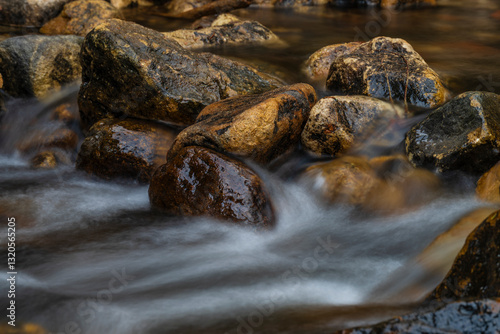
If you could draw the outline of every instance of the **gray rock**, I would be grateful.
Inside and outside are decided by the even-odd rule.
[[[432,70],[418,53],[405,40],[385,37],[377,37],[368,42],[362,44],[335,58],[330,68],[326,86],[332,91],[350,95],[364,95],[397,101],[420,107],[433,108],[443,104],[449,99],[449,93],[437,73]]]
[[[184,125],[192,124],[201,110],[210,104],[232,96],[260,93],[282,85],[282,81],[244,65],[209,53],[197,54],[184,49],[176,42],[165,37],[160,33],[133,23],[112,19],[98,26],[87,35],[82,47],[81,56],[83,71],[82,85],[79,95],[79,105],[83,128],[87,129],[94,123],[110,114],[116,116],[127,115],[145,119],[159,120]]]
[[[312,108],[309,118],[303,131],[301,137],[302,143],[307,150],[318,155],[325,155],[334,156],[347,151],[357,143],[361,143],[381,127],[385,127],[391,120],[405,117],[405,113],[403,109],[390,103],[366,96],[330,96],[322,99]]]
[[[39,27],[57,15],[62,9],[64,5],[73,0],[42,0],[44,1],[36,0],[0,0],[0,23],[10,25],[30,27]]]
[[[413,165],[429,168],[435,168],[439,171],[460,170],[477,174],[485,172],[500,160],[500,96],[490,92],[467,92],[458,96],[443,106],[429,114],[424,120],[417,124],[407,133],[405,143],[407,156]]]
[[[49,36],[29,35],[10,38],[0,43],[0,72],[3,77],[5,91],[15,97],[30,96],[43,97],[52,92],[59,90],[65,85],[77,82],[81,79],[81,67],[79,59],[80,48],[84,38],[73,36]]]

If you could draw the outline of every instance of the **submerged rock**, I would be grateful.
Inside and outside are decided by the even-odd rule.
[[[463,247],[457,256],[451,269],[441,284],[437,286],[427,299],[427,302],[440,301],[447,302],[459,300],[465,300],[491,298],[500,298],[500,251],[500,210],[492,214],[475,229],[468,237]]]
[[[16,146],[18,150],[24,153],[34,152],[45,148],[58,148],[69,151],[76,151],[78,140],[78,135],[73,130],[63,127],[59,127],[54,129],[49,128],[47,129],[43,128],[38,130],[34,130],[24,136]]]
[[[165,33],[163,34],[167,37],[176,40],[179,44],[185,48],[198,48],[215,46],[234,45],[245,45],[264,44],[272,46],[284,45],[284,43],[268,28],[256,21],[243,21],[236,17],[230,14],[222,14],[213,22],[210,27],[195,30],[189,29],[183,29]]]
[[[41,33],[49,35],[75,35],[84,36],[94,28],[94,27],[108,19],[114,18],[118,18],[121,16],[118,10],[113,6],[107,2],[102,0],[76,0],[65,5],[61,13],[55,18],[45,24],[40,30]]]
[[[64,86],[79,81],[81,77],[81,67],[79,59],[80,50],[83,38],[75,36],[48,36],[29,35],[10,38],[0,43],[0,72],[3,76],[4,90],[13,96],[18,97],[36,96],[40,98],[60,89]]]
[[[465,301],[455,302],[441,307],[436,310],[429,309],[396,318],[370,327],[351,329],[336,332],[336,334],[370,334],[389,333],[393,334],[402,333],[427,333],[438,334],[461,333],[495,333],[500,326],[500,302],[497,300],[479,300],[466,302]]]
[[[258,175],[243,163],[206,148],[198,147],[184,147],[177,155],[170,159],[156,171],[150,183],[149,194],[151,205],[172,214],[190,216],[200,216],[205,215],[232,221],[239,224],[254,226],[260,228],[268,228],[274,225],[275,220],[272,205],[263,182]]]
[[[367,42],[348,50],[334,59],[330,68],[326,85],[332,91],[352,95],[365,95],[397,101],[420,107],[433,108],[445,103],[449,98],[449,93],[437,73],[432,70],[418,53],[405,40],[385,37],[378,37]]]
[[[483,200],[494,203],[500,203],[500,163],[497,163],[480,178],[477,183],[476,192],[477,197]]]
[[[81,55],[83,71],[83,81],[79,95],[79,106],[83,128],[88,129],[92,124],[108,115],[120,116],[125,115],[146,119],[159,120],[185,125],[192,124],[201,110],[208,105],[231,96],[261,93],[282,85],[280,81],[245,65],[211,54],[196,54],[184,49],[176,42],[165,37],[160,33],[133,23],[112,19],[98,26],[87,35],[83,44]]]
[[[301,139],[302,143],[307,150],[318,155],[325,155],[334,156],[338,154],[344,153],[356,144],[362,142],[371,136],[381,127],[387,127],[391,120],[405,117],[405,113],[403,109],[390,103],[366,96],[330,96],[322,99],[312,108],[310,116],[301,135]]]
[[[148,182],[156,168],[165,163],[165,157],[176,135],[176,131],[164,125],[145,120],[129,119],[121,120],[105,119],[96,123],[90,130],[88,135],[82,143],[76,162],[76,167],[89,173],[107,179],[118,178],[135,179],[141,182]]]
[[[414,126],[407,134],[405,142],[406,152],[413,165],[429,168],[435,168],[441,172],[449,170],[460,170],[472,173],[478,173],[485,172],[500,160],[500,97],[494,93],[484,92],[467,92],[458,96],[448,103],[429,114],[424,120]]]
[[[43,151],[35,155],[30,161],[31,167],[37,169],[53,169],[57,167],[62,164],[67,165],[71,164],[71,158],[67,152],[63,150],[51,149],[52,150]]]
[[[336,58],[342,55],[350,53],[357,47],[362,44],[360,42],[351,42],[347,43],[337,44],[326,46],[315,52],[308,58],[303,67],[303,71],[306,75],[306,76],[312,80],[322,81],[327,79],[328,73],[332,63]]]
[[[54,17],[60,12],[64,5],[73,0],[42,0],[44,1],[36,0],[0,0],[0,21],[2,24],[31,27],[39,27]]]
[[[245,158],[249,158],[259,163],[267,164],[297,144],[304,125],[309,115],[310,109],[316,101],[316,94],[314,88],[306,84],[297,84],[276,89],[259,95],[241,96],[228,99],[212,104],[201,111],[195,123],[182,131],[176,139],[174,144],[168,154],[168,159],[172,159],[186,146],[200,146]]]

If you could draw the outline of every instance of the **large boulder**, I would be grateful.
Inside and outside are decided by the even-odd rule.
[[[57,15],[62,9],[64,5],[73,0],[42,0],[44,1],[36,0],[0,0],[0,23],[10,25],[32,27],[39,27]]]
[[[40,98],[60,89],[66,85],[77,82],[81,79],[81,68],[79,56],[83,38],[75,36],[49,36],[30,35],[10,38],[0,43],[0,70],[4,83],[3,89],[11,95],[17,97],[35,96]]]
[[[347,54],[353,51],[357,47],[362,44],[359,42],[350,42],[348,43],[335,44],[326,46],[315,52],[310,56],[304,64],[302,69],[303,71],[309,79],[317,81],[326,81],[328,74],[330,68],[333,61],[338,57],[347,53]]]
[[[477,300],[479,301],[461,302],[455,302],[442,306],[437,309],[427,309],[407,315],[398,317],[382,323],[373,326],[367,327],[343,330],[336,332],[336,334],[372,334],[389,333],[393,334],[416,333],[448,334],[453,333],[496,333],[498,328],[500,328],[500,301],[496,300]]]
[[[113,6],[107,2],[102,0],[76,0],[65,5],[61,13],[55,18],[45,24],[40,30],[41,33],[51,35],[75,35],[84,36],[94,28],[94,27],[108,19],[121,17],[120,12]]]
[[[174,139],[177,132],[162,124],[144,120],[130,119],[119,120],[111,119],[105,119],[94,124],[81,146],[76,163],[76,167],[89,173],[107,179],[117,178],[138,180],[140,182],[148,182],[156,168],[165,163],[165,157]]]
[[[79,105],[83,128],[87,129],[94,123],[109,114],[116,116],[126,115],[141,118],[165,121],[185,125],[192,124],[201,110],[207,105],[232,96],[259,93],[281,86],[281,82],[250,67],[212,54],[195,54],[183,48],[176,42],[165,37],[160,33],[133,23],[115,19],[111,19],[93,29],[86,37],[82,47],[81,56],[83,72],[83,81],[79,95]]]
[[[284,43],[268,28],[256,21],[243,21],[236,17],[230,14],[223,14],[213,21],[210,27],[199,29],[183,29],[165,33],[163,34],[167,37],[176,40],[179,44],[185,48],[189,48],[218,47],[228,45],[250,45],[263,44],[273,46],[284,45]]]
[[[307,150],[317,155],[324,155],[333,156],[344,153],[356,144],[360,143],[369,138],[382,127],[387,127],[392,119],[405,118],[405,113],[403,109],[390,103],[366,96],[331,96],[321,99],[312,109],[309,118],[302,133],[301,138],[302,143]]]
[[[446,102],[449,98],[449,93],[437,73],[433,71],[409,43],[401,39],[382,37],[378,37],[352,48],[334,58],[329,71],[327,82],[327,88],[334,92],[352,95],[365,95],[402,102],[419,107],[434,108]]]
[[[157,169],[150,183],[149,194],[151,205],[172,214],[190,216],[198,216],[205,215],[259,228],[268,228],[274,225],[275,220],[271,203],[263,182],[258,175],[243,163],[206,148],[198,147],[185,147],[174,157],[168,160],[166,164]]]
[[[500,163],[498,163],[481,176],[477,183],[476,192],[477,197],[483,200],[494,203],[500,203]]]
[[[500,210],[492,214],[475,229],[468,237],[462,249],[458,254],[452,267],[445,278],[427,298],[427,302],[439,301],[442,302],[447,302],[459,300],[475,300],[487,298],[500,298]]]
[[[406,152],[413,165],[429,168],[436,168],[439,172],[450,170],[460,170],[476,174],[485,172],[500,160],[500,99],[499,95],[487,92],[467,92],[458,96],[448,103],[429,114],[424,120],[417,124],[407,133],[405,142]]]
[[[314,88],[307,84],[297,84],[276,89],[259,95],[241,96],[228,99],[212,104],[201,111],[195,123],[182,131],[176,139],[174,144],[168,154],[169,160],[177,155],[185,146],[200,146],[250,159],[262,164],[267,164],[297,144],[300,138],[300,134],[309,115],[310,109],[316,101],[316,94]]]

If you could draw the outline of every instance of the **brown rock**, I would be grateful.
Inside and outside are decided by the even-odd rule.
[[[218,47],[226,45],[251,45],[264,44],[270,46],[283,46],[286,44],[281,40],[268,28],[256,21],[243,21],[230,14],[222,14],[213,22],[210,27],[195,30],[189,29],[183,29],[170,32],[164,33],[166,37],[174,39],[182,46],[190,49],[208,47]]]
[[[0,332],[8,334],[47,334],[48,332],[42,327],[36,324],[32,323],[25,322],[23,323],[16,322],[16,326],[12,326],[7,324],[7,323],[0,324]]]
[[[56,16],[61,10],[65,4],[72,0],[42,0],[44,1],[36,0],[0,0],[0,21],[4,25],[9,25],[29,27],[39,27],[49,20]]]
[[[40,30],[41,33],[49,35],[75,35],[84,36],[94,28],[94,27],[108,19],[121,17],[120,12],[113,6],[106,1],[98,0],[78,0],[67,3],[60,14],[55,18],[45,24]]]
[[[83,81],[79,95],[79,107],[83,127],[86,131],[93,123],[109,115],[119,116],[126,115],[145,119],[160,120],[185,125],[192,124],[200,111],[207,105],[232,96],[260,93],[282,85],[281,81],[259,72],[251,67],[210,54],[196,54],[182,48],[177,42],[166,38],[160,33],[133,23],[112,19],[98,26],[87,35],[83,44],[81,55],[83,71]]]
[[[171,159],[178,154],[181,149],[188,146],[200,146],[250,159],[263,164],[268,163],[297,144],[302,129],[309,115],[310,108],[316,101],[316,93],[310,85],[304,84],[295,84],[295,85],[283,87],[258,95],[234,97],[212,104],[201,111],[195,124],[183,130],[176,139],[174,144],[168,154],[168,159]]]
[[[317,155],[323,155],[334,156],[338,154],[344,153],[356,144],[360,144],[365,140],[369,138],[382,127],[387,127],[391,120],[405,117],[405,113],[401,108],[377,99],[365,96],[330,96],[322,99],[312,108],[310,116],[302,133],[301,138],[302,143],[307,150]]]
[[[403,40],[384,37],[377,37],[350,50],[336,57],[330,68],[327,81],[327,88],[334,92],[352,95],[365,95],[397,101],[420,107],[433,108],[445,103],[449,99],[450,94],[439,77],[413,48],[410,44]]]
[[[245,225],[250,225],[260,228],[268,228],[274,225],[275,220],[271,203],[262,180],[249,167],[238,161],[206,148],[198,147],[185,147],[175,156],[157,170],[150,183],[149,194],[151,205],[172,214],[190,216],[207,215]]]
[[[62,122],[68,125],[75,123],[79,121],[78,107],[76,103],[64,103],[57,106],[52,112],[51,116],[51,120],[58,121]]]
[[[195,8],[197,8],[207,4],[213,1],[214,0],[188,0],[190,1],[182,0],[171,0],[167,6],[167,10],[168,9],[170,13],[175,14],[186,12]]]
[[[18,150],[25,153],[30,152],[37,151],[43,148],[59,148],[65,150],[76,150],[79,138],[77,134],[72,130],[65,128],[59,128],[52,131],[44,131],[44,129],[31,133],[24,137],[22,141],[17,146]]]
[[[45,151],[38,154],[31,159],[31,165],[33,168],[40,169],[51,169],[56,168],[58,164],[57,159],[54,153],[49,151]]]
[[[136,179],[141,182],[148,182],[156,168],[165,163],[165,156],[175,137],[176,132],[164,125],[149,121],[133,119],[118,120],[112,119],[105,119],[96,123],[90,130],[88,135],[82,143],[76,162],[76,167],[89,173],[106,179],[117,178],[123,178]]]
[[[494,203],[500,203],[500,163],[497,163],[478,180],[476,190],[476,196],[483,200]]]
[[[319,81],[326,81],[328,74],[330,68],[333,61],[338,57],[347,53],[350,53],[357,47],[362,43],[360,42],[351,42],[347,43],[335,44],[326,46],[317,51],[312,54],[304,64],[303,71],[306,75],[306,76],[312,80]]]
[[[463,247],[457,256],[451,269],[443,281],[430,295],[427,299],[427,303],[435,300],[447,302],[459,300],[464,300],[490,298],[496,298],[500,297],[500,218],[500,210],[492,214],[475,229],[468,237]]]

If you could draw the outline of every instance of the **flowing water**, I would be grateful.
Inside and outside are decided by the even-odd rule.
[[[424,207],[398,215],[380,216],[360,212],[349,205],[323,206],[294,175],[311,162],[299,155],[273,171],[257,170],[267,183],[274,201],[278,218],[277,227],[272,231],[258,232],[205,218],[168,217],[150,210],[146,186],[130,183],[101,181],[67,166],[45,171],[30,169],[28,160],[14,149],[17,143],[36,130],[53,129],[54,125],[44,111],[55,101],[76,99],[75,88],[70,88],[62,94],[40,104],[34,101],[12,100],[3,121],[0,146],[0,218],[16,217],[17,272],[16,299],[18,321],[35,322],[54,333],[328,333],[336,329],[376,322],[411,310],[418,301],[416,295],[396,293],[389,298],[378,287],[391,284],[392,274],[397,272],[399,277],[411,277],[420,270],[412,260],[436,237],[466,213],[482,205],[473,197],[473,178],[454,174],[444,193]],[[406,38],[435,70],[446,78],[456,93],[471,89],[495,91],[500,81],[500,21],[491,16],[500,6],[493,1],[442,1],[439,8],[399,12],[376,12],[368,9],[326,10],[306,8],[299,11],[248,9],[238,11],[239,16],[258,20],[272,29],[290,45],[286,48],[226,48],[213,51],[276,69],[291,81],[303,81],[298,69],[310,53],[328,44],[351,41],[361,32],[372,38],[375,34]],[[125,10],[126,17],[144,25],[164,31],[188,24],[149,15],[145,9]],[[401,289],[417,286],[428,293],[439,281],[440,277],[426,280],[400,279]],[[1,244],[6,245],[6,234],[1,232]],[[1,305],[6,305],[7,298],[2,292]],[[8,288],[4,279],[0,287]]]

